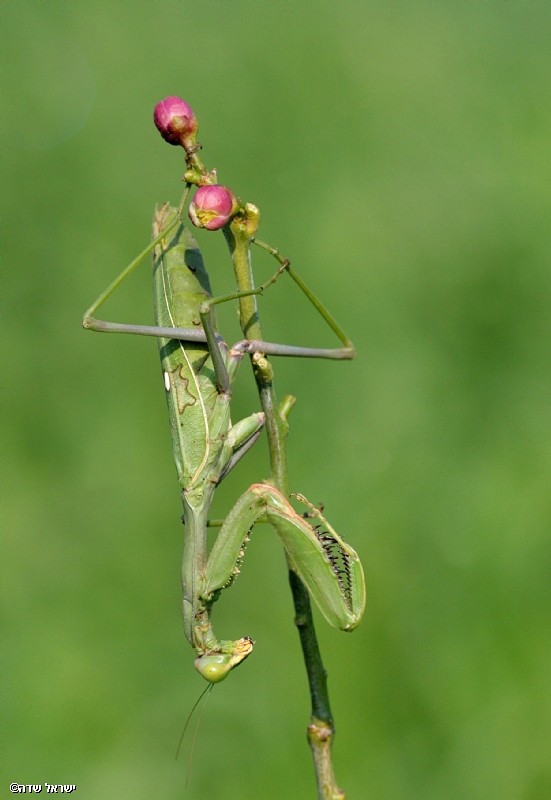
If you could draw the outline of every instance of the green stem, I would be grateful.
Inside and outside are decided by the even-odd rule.
[[[327,687],[327,675],[323,665],[315,630],[309,594],[303,583],[287,562],[295,612],[295,621],[299,634],[309,685],[312,711],[307,733],[315,768],[319,800],[344,800],[345,796],[336,784],[331,757],[331,747],[334,734],[334,728]],[[286,397],[278,410],[271,365],[266,358],[257,358],[253,355],[251,359],[262,406],[265,416],[270,458],[272,482],[286,496],[288,492],[288,484],[285,442],[288,430],[287,416],[292,406],[292,401]],[[245,292],[255,288],[250,259],[250,232],[237,218],[232,224],[223,229],[232,258],[238,289]],[[239,298],[241,328],[246,338],[262,340],[256,295],[248,295]]]
[[[266,416],[265,423],[269,446],[271,473],[274,484],[284,495],[288,495],[288,489],[285,440],[288,429],[287,420],[278,413],[275,391],[271,377],[271,368],[259,364],[252,355],[253,368],[263,410]],[[254,281],[251,267],[248,236],[237,232],[236,236],[233,230],[226,226],[224,232],[232,258],[238,289],[242,292],[247,292],[254,288]],[[246,295],[239,298],[240,323],[244,336],[249,339],[262,339],[262,335],[257,306],[257,299],[255,295]]]

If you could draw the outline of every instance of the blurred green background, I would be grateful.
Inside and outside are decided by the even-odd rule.
[[[49,2],[2,3],[4,410],[4,747],[1,796],[10,783],[76,783],[79,798],[314,798],[315,792],[305,734],[308,700],[282,555],[273,536],[255,535],[240,579],[214,611],[220,636],[252,635],[258,643],[253,657],[210,697],[198,735],[188,789],[184,792],[190,739],[177,763],[173,757],[183,724],[203,685],[181,629],[179,571],[181,544],[180,509],[155,341],[83,332],[79,319],[94,297],[147,242],[154,202],[180,198],[182,151],[164,144],[151,123],[153,105],[169,93],[183,96],[198,114],[205,159],[236,192],[262,209],[261,238],[278,245],[330,306],[358,347],[355,363],[276,362],[277,388],[298,395],[289,444],[291,485],[324,506],[335,526],[359,549],[365,564],[370,603],[362,627],[350,637],[318,624],[338,731],[334,751],[338,778],[352,800],[547,800],[551,797],[550,604],[550,275],[551,7],[546,3],[200,2]],[[294,343],[333,343],[290,282],[283,280],[261,300],[266,338]],[[151,321],[150,274],[145,266],[106,307],[107,319]],[[220,516],[251,481],[265,477],[268,460],[262,443],[221,487],[215,511]],[[217,292],[233,284],[221,235],[199,236]],[[237,382],[235,419],[259,407],[246,363]],[[240,337],[231,309],[221,319],[227,339]],[[268,275],[274,266],[261,252],[254,263],[258,275]]]

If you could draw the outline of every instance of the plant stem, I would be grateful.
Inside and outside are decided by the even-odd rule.
[[[299,577],[290,567],[287,562],[295,612],[295,621],[298,631],[309,684],[311,703],[311,718],[307,733],[314,763],[319,800],[344,800],[346,794],[336,785],[331,756],[331,748],[334,735],[334,728],[327,687],[327,674],[324,668],[316,636],[309,594]],[[266,358],[255,353],[251,358],[262,407],[265,414],[271,469],[271,481],[287,497],[288,483],[286,457],[287,416],[294,401],[287,397],[278,409],[273,380],[273,370]],[[239,292],[255,288],[250,258],[251,229],[241,220],[235,220],[223,230],[231,254]],[[239,298],[241,328],[245,337],[250,339],[263,340],[255,295]]]

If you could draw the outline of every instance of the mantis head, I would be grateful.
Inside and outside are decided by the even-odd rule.
[[[197,670],[205,679],[211,683],[217,683],[225,679],[232,669],[241,663],[252,651],[254,644],[252,640],[248,637],[244,637],[234,642],[225,642],[224,645],[228,652],[207,653],[199,657],[195,660],[194,665]]]

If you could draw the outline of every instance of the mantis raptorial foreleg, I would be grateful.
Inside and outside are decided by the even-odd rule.
[[[195,666],[208,681],[220,681],[251,652],[253,644],[249,636],[235,641],[218,640],[211,626],[212,605],[238,572],[250,529],[261,518],[270,522],[280,538],[292,564],[330,624],[351,631],[360,620],[366,600],[362,569],[356,552],[339,537],[317,509],[320,525],[312,525],[306,517],[297,513],[283,495],[269,483],[254,484],[239,499],[228,514],[209,556],[206,539],[208,515],[215,488],[256,440],[265,422],[262,411],[232,425],[230,419],[231,386],[244,353],[252,351],[280,355],[327,357],[325,350],[284,346],[260,341],[244,340],[228,350],[215,328],[214,305],[261,292],[289,267],[283,266],[261,287],[212,299],[208,276],[195,240],[178,220],[178,212],[166,205],[156,211],[153,237],[156,326],[139,326],[99,321],[92,316],[138,262],[134,261],[86,312],[84,325],[95,330],[150,335],[158,338],[171,427],[174,456],[183,499],[185,532],[182,571],[184,632],[198,655]]]
[[[269,484],[262,483],[253,485],[238,500],[222,526],[209,557],[201,595],[207,601],[214,593],[227,587],[237,575],[251,529],[257,520],[265,515],[274,528],[286,551],[294,569],[301,577],[311,593],[315,597],[321,612],[330,624],[346,631],[353,630],[359,623],[363,609],[363,576],[360,563],[354,550],[344,542],[319,510],[299,495],[294,495],[309,508],[309,515],[299,514],[279,491]],[[314,515],[320,522],[313,526],[307,519]]]

